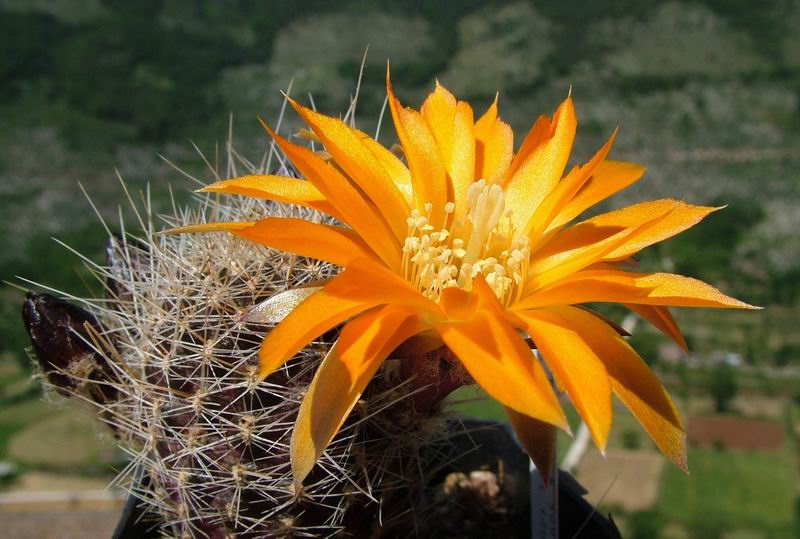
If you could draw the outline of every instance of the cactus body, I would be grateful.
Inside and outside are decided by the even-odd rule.
[[[440,377],[439,366],[449,369],[447,357],[392,359],[380,370],[301,491],[295,493],[290,472],[289,440],[299,404],[316,368],[335,339],[335,331],[322,336],[262,383],[257,378],[258,348],[269,327],[244,321],[246,311],[276,293],[332,276],[336,270],[331,265],[268,249],[228,234],[160,235],[147,211],[140,234],[111,236],[107,248],[107,263],[96,271],[109,292],[104,300],[84,300],[82,308],[50,296],[29,294],[23,313],[44,378],[62,394],[75,395],[90,403],[130,455],[130,464],[115,481],[143,500],[161,535],[183,537],[280,537],[377,536],[395,528],[414,527],[410,512],[424,472],[420,447],[444,434],[443,422],[431,415],[446,392],[465,381],[459,370]],[[313,211],[276,204],[227,197],[197,199],[197,208],[177,210],[163,225],[176,226],[205,220],[254,220],[271,214],[321,220]],[[432,450],[426,450],[426,462],[442,461]]]

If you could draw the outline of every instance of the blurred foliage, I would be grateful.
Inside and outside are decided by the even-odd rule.
[[[660,355],[659,346],[668,341],[662,334],[651,331],[635,331],[629,340],[630,344],[649,365],[654,365],[659,361]]]
[[[621,432],[621,440],[623,448],[627,450],[636,450],[641,448],[641,441],[640,434],[639,430],[627,429]]]
[[[628,523],[631,539],[658,539],[662,536],[662,532],[665,525],[664,518],[656,511],[649,510],[645,511],[639,511],[632,514],[628,519]]]
[[[83,181],[104,216],[113,220],[121,197],[113,168],[127,181],[153,183],[157,201],[168,205],[167,178],[176,178],[155,157],[159,152],[180,163],[202,164],[185,141],[191,137],[216,166],[217,141],[226,135],[230,113],[236,117],[236,144],[247,157],[261,153],[265,142],[255,115],[276,123],[281,107],[280,91],[291,87],[292,95],[334,114],[348,107],[365,49],[370,46],[359,96],[358,117],[362,129],[373,131],[384,100],[385,61],[391,58],[394,83],[403,102],[416,106],[437,78],[474,104],[477,115],[500,91],[502,114],[517,131],[517,142],[538,115],[551,111],[572,87],[581,123],[574,159],[586,159],[619,124],[614,158],[647,163],[649,176],[601,208],[606,209],[646,198],[675,197],[698,203],[728,206],[688,233],[643,254],[642,268],[680,271],[711,282],[753,303],[797,306],[800,298],[800,213],[794,210],[800,202],[800,41],[795,30],[800,22],[800,4],[791,0],[768,0],[755,4],[738,0],[564,2],[560,0],[378,0],[252,2],[248,0],[0,0],[0,194],[1,228],[8,247],[0,256],[0,279],[20,275],[78,293],[83,287],[79,260],[48,240],[54,235],[90,255],[102,256],[101,232],[75,184]],[[9,351],[26,342],[15,319],[17,293],[3,295],[0,339]],[[656,357],[657,342],[637,343],[647,358]],[[299,125],[294,114],[287,114],[282,125],[285,132]],[[391,142],[393,131],[384,118],[381,140]],[[754,331],[753,349],[759,348],[762,332]],[[781,338],[774,348],[795,342]]]
[[[455,92],[465,97],[493,97],[501,89],[512,89],[519,90],[531,87],[542,75],[545,70],[545,61],[550,55],[554,47],[551,37],[552,30],[550,22],[539,14],[530,4],[522,1],[500,6],[490,5],[473,14],[463,17],[457,25],[459,48],[450,61],[448,67],[441,76],[442,82]]]
[[[789,538],[794,525],[794,496],[798,477],[794,451],[787,447],[777,453],[704,450],[690,450],[689,457],[691,477],[672,465],[663,468],[658,510],[667,523],[684,525],[691,537],[706,538],[714,537],[715,529],[720,531],[741,529],[758,530],[764,537]]]
[[[714,402],[716,412],[721,413],[731,412],[731,404],[738,391],[737,374],[736,369],[732,366],[726,363],[721,363],[712,369],[709,389]]]
[[[776,366],[783,367],[789,365],[791,362],[800,360],[800,345],[793,343],[786,343],[776,350],[774,359]]]

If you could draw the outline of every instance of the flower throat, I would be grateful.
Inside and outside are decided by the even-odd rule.
[[[463,216],[456,218],[456,205],[449,201],[445,206],[445,224],[439,231],[430,224],[431,204],[425,204],[426,215],[415,209],[407,220],[408,229],[403,248],[402,275],[428,298],[437,301],[445,288],[456,287],[470,291],[474,280],[479,274],[483,275],[499,300],[507,305],[518,299],[528,267],[530,252],[527,237],[514,238],[515,228],[511,219],[511,210],[505,210],[505,193],[499,185],[487,183],[483,178],[471,184],[467,192],[467,207]]]

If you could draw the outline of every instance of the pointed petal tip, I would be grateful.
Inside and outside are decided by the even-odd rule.
[[[599,453],[603,456],[604,459],[607,458],[608,443],[608,439],[611,429],[609,425],[608,430],[596,437],[596,429],[589,429],[592,440]]]
[[[301,496],[304,489],[303,484],[310,470],[302,454],[298,450],[295,437],[297,426],[296,424],[293,430],[292,437],[290,444],[291,462],[291,470],[295,497]]]
[[[189,225],[181,226],[159,231],[159,234],[164,235],[175,235],[209,231],[207,224],[195,224],[193,225]]]
[[[290,97],[286,96],[287,101],[301,118],[308,123],[310,117],[317,113],[309,108],[304,106],[297,101]]]
[[[688,457],[684,448],[682,454],[671,459],[675,464],[680,469],[688,476],[690,473],[688,465]]]
[[[259,122],[262,127],[271,137],[275,138],[277,134],[261,116],[258,116],[257,118]]]
[[[298,114],[302,114],[305,111],[309,110],[294,99],[293,99],[287,95],[286,97],[286,101],[292,106],[292,108],[298,112]]]
[[[292,493],[292,497],[293,501],[296,501],[303,497],[304,491],[303,485],[302,483],[302,479],[298,481],[297,477],[293,477],[292,488],[293,492]]]
[[[223,191],[226,183],[227,183],[231,180],[220,180],[213,183],[207,185],[194,191],[196,193],[214,193]]]
[[[763,310],[766,308],[762,306],[753,305],[737,299],[733,297],[722,294],[722,296],[720,305],[717,307],[724,308],[729,308],[749,310]],[[712,309],[716,306],[711,306]]]

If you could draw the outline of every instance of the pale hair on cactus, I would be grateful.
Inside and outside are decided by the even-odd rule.
[[[110,231],[105,265],[83,260],[106,289],[107,298],[81,298],[59,291],[57,296],[30,293],[22,310],[45,383],[58,392],[85,401],[111,429],[130,460],[114,482],[144,502],[145,520],[164,537],[281,537],[372,536],[412,529],[426,516],[419,503],[422,485],[453,455],[452,446],[439,442],[448,436],[444,416],[438,413],[440,400],[467,379],[441,351],[426,354],[424,372],[411,365],[414,358],[397,358],[388,362],[377,374],[299,493],[292,480],[289,449],[292,429],[307,386],[337,336],[335,330],[310,343],[292,361],[263,381],[258,380],[258,351],[265,332],[280,320],[281,308],[273,309],[273,323],[263,313],[253,322],[252,308],[285,291],[302,296],[304,285],[329,279],[338,270],[330,264],[257,245],[233,235],[163,235],[158,230],[211,220],[250,221],[268,216],[295,217],[325,223],[331,219],[311,209],[248,198],[197,194],[191,206],[174,208],[168,216],[155,216],[146,192],[138,205],[122,183],[139,225],[134,233],[120,219],[118,235]],[[298,175],[281,153],[272,145],[256,165],[239,155],[228,140],[226,176],[269,172],[286,176]],[[355,99],[347,115],[353,119]],[[217,169],[209,164],[217,181]]]

